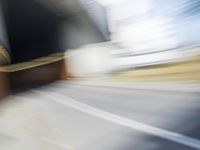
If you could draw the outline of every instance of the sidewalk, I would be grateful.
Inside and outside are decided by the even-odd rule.
[[[120,81],[133,81],[131,82],[138,81],[146,81],[150,82],[154,81],[167,82],[188,82],[199,83],[200,79],[200,58],[199,56],[197,57],[191,58],[187,60],[183,60],[182,62],[176,63],[172,63],[164,65],[150,66],[146,68],[138,68],[130,70],[125,71],[120,73],[115,76],[113,76],[113,80]]]
[[[100,81],[66,81],[71,84],[87,86],[98,87],[113,88],[117,88],[131,90],[143,90],[158,91],[175,92],[187,92],[196,93],[200,93],[200,84],[191,83],[187,83],[169,82],[119,82],[105,81],[98,80]]]

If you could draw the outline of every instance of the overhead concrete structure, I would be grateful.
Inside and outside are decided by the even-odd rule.
[[[106,15],[105,9],[100,4],[93,0],[50,0],[22,0],[18,1],[8,0],[4,0],[4,8],[6,25],[9,38],[10,50],[11,48],[12,63],[16,63],[26,61],[51,54],[57,52],[61,52],[67,49],[76,48],[85,44],[101,42],[108,40],[109,38]]]

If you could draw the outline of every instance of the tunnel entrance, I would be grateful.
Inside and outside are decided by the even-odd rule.
[[[52,53],[59,52],[60,50],[58,42],[58,23],[59,21],[54,14],[46,9],[46,8],[36,1],[32,0],[21,0],[19,1],[7,0],[4,2],[5,8],[5,18],[10,47],[11,51],[11,55],[12,63],[17,63],[21,62],[26,61],[40,57],[45,56]]]
[[[65,50],[70,49],[74,49],[86,44],[101,42],[106,42],[105,33],[107,33],[106,22],[106,17],[104,14],[104,9],[97,7],[91,12],[89,11],[90,7],[83,7],[79,0],[66,0],[64,6],[63,1],[51,0],[22,0],[18,1],[12,0],[0,0],[3,9],[2,18],[0,13],[0,41],[3,39],[4,43],[7,47],[6,51],[10,54],[11,59],[11,63],[6,63],[2,70],[0,66],[0,75],[2,74],[8,77],[8,82],[4,84],[9,85],[8,90],[24,88],[46,84],[56,80],[65,80],[69,75],[68,69],[66,67],[66,63],[64,55]],[[104,19],[105,25],[101,26],[101,20]],[[5,24],[5,28],[1,27],[2,24]],[[0,82],[4,79],[0,76]],[[5,31],[5,35],[2,36],[3,31]],[[89,13],[94,15],[89,17]],[[0,92],[2,91],[0,86]]]
[[[82,45],[93,43],[103,42],[108,40],[108,34],[107,21],[106,16],[105,9],[98,4],[93,0],[93,7],[88,7],[86,2],[82,3],[78,0],[72,0],[60,1],[54,0],[50,1],[46,0],[22,0],[18,1],[10,0],[1,0],[3,3],[4,17],[4,21],[6,25],[5,29],[7,33],[9,49],[11,54],[11,59],[13,64],[27,61],[54,53],[63,51],[64,50],[77,48]]]

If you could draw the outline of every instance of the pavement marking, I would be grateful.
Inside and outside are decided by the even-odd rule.
[[[77,110],[88,114],[94,116],[108,121],[114,123],[131,128],[135,130],[141,131],[158,137],[172,141],[183,145],[198,149],[200,149],[200,140],[178,133],[163,129],[159,128],[146,124],[136,121],[120,116],[102,110],[83,103],[79,102],[72,98],[55,93],[45,91],[43,92],[35,90],[32,91],[36,93],[37,94],[39,94],[43,96],[44,97],[48,98],[48,100],[51,100],[57,102],[66,106]]]

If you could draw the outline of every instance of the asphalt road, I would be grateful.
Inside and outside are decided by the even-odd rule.
[[[173,92],[173,87],[177,87],[171,83],[172,91],[163,91],[157,90],[116,88],[100,86],[82,85],[65,82],[58,82],[51,85],[31,90],[24,93],[17,94],[9,98],[0,106],[0,150],[185,150],[200,149],[200,121],[199,117],[200,111],[200,93],[196,92]],[[157,84],[161,87],[165,85]]]

